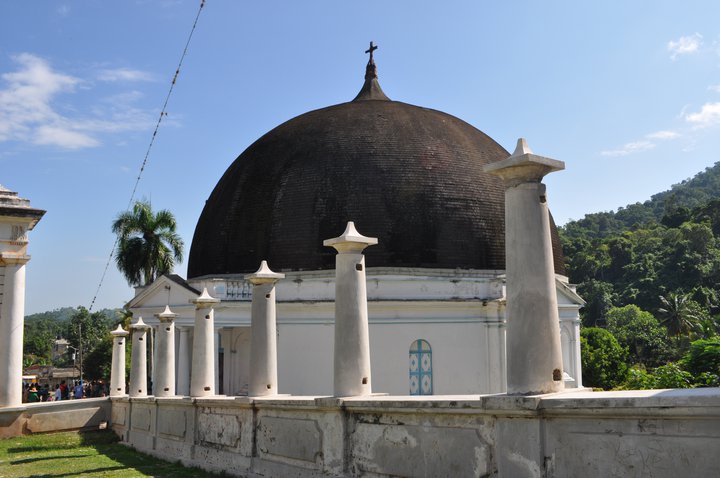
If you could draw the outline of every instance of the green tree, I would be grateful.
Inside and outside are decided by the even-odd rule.
[[[705,372],[720,376],[720,336],[715,338],[706,340],[698,340],[691,343],[688,351],[682,361],[683,365],[693,374],[698,376]]]
[[[581,329],[581,348],[583,381],[586,385],[606,389],[615,388],[625,381],[627,375],[628,367],[625,363],[627,352],[612,334],[605,329],[592,327]]]
[[[666,326],[669,335],[678,338],[683,335],[687,335],[691,332],[698,329],[699,324],[708,317],[703,312],[697,303],[690,299],[688,294],[683,294],[673,292],[665,296],[660,296],[662,307],[657,311],[664,316],[662,324]]]
[[[171,272],[175,263],[183,261],[183,242],[176,232],[176,222],[174,216],[167,210],[161,210],[154,214],[148,201],[137,201],[131,211],[121,213],[113,223],[112,230],[118,237],[118,248],[115,256],[117,267],[123,274],[130,285],[149,285],[159,276]]]
[[[606,324],[608,311],[613,307],[613,303],[616,299],[612,284],[594,279],[589,279],[580,285],[577,290],[581,297],[587,301],[581,312],[581,316],[583,325],[591,327]]]
[[[84,307],[79,306],[67,325],[67,329],[65,334],[70,344],[75,350],[70,349],[71,353],[79,354],[82,350],[82,355],[76,355],[77,362],[82,359],[82,363],[84,375],[89,371],[92,373],[93,368],[103,366],[95,361],[93,357],[96,347],[97,349],[107,337],[112,328],[113,320],[107,315],[106,311],[98,311],[91,313]]]
[[[607,328],[618,341],[620,345],[629,351],[628,360],[631,364],[642,364],[646,367],[655,367],[665,362],[669,356],[670,352],[666,331],[652,314],[642,310],[635,305],[629,305],[622,307],[614,307],[609,310],[607,316]]]

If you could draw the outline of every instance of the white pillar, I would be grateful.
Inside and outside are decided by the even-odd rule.
[[[190,302],[196,305],[190,388],[190,396],[195,397],[211,396],[215,394],[215,338],[213,306],[219,303],[219,299],[214,298],[209,295],[205,287],[201,296]]]
[[[248,391],[248,396],[259,396],[274,395],[278,393],[277,372],[277,341],[275,283],[286,276],[284,274],[276,273],[269,269],[267,262],[263,260],[258,270],[253,274],[244,277],[253,284],[251,319],[250,380]]]
[[[213,357],[214,361],[214,389],[216,393],[221,392],[220,379],[219,354],[222,347],[222,339],[220,329],[215,329],[215,333],[214,340],[215,348]]]
[[[3,254],[0,258],[0,268],[4,268],[4,290],[0,307],[0,385],[0,407],[9,407],[22,405],[23,344],[24,312],[25,282],[25,265],[30,257],[7,257]]]
[[[507,389],[509,394],[535,394],[556,392],[564,389],[558,311],[551,234],[545,187],[540,181],[548,173],[564,169],[563,162],[532,154],[524,139],[520,139],[514,154],[504,160],[484,166],[486,171],[501,177],[506,187],[505,198],[507,299]]]
[[[334,396],[356,396],[372,394],[366,284],[365,261],[362,252],[368,246],[377,244],[378,239],[364,236],[355,229],[354,223],[350,221],[341,236],[323,241],[323,245],[335,248],[338,252],[336,259],[336,284],[334,346]]]
[[[177,315],[171,311],[167,305],[165,310],[156,316],[160,322],[155,337],[155,341],[156,355],[154,359],[155,375],[155,381],[153,384],[153,395],[157,397],[166,397],[175,395],[175,332],[174,321]]]
[[[151,327],[143,322],[142,317],[138,317],[138,321],[130,325],[132,336],[132,349],[130,379],[129,397],[147,397],[147,332]]]
[[[177,395],[188,396],[190,389],[190,382],[191,356],[192,350],[190,347],[189,335],[190,331],[189,327],[179,327],[179,345],[178,356],[177,379],[177,387],[176,391]]]
[[[27,231],[32,230],[45,213],[45,211],[30,207],[29,200],[19,197],[16,192],[11,191],[0,185],[0,408],[18,406],[22,404],[23,340],[25,293],[25,264],[31,259],[27,254],[28,241]]]
[[[110,392],[110,397],[126,396],[125,352],[127,332],[119,324],[117,329],[111,332],[113,339],[113,345],[111,367]]]

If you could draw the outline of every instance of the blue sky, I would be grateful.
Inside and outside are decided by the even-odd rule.
[[[155,209],[168,208],[176,215],[188,252],[197,218],[214,185],[231,162],[257,138],[279,124],[303,112],[353,99],[361,85],[369,40],[380,45],[375,55],[382,88],[391,99],[441,110],[468,121],[511,151],[518,137],[525,136],[535,153],[566,161],[566,170],[547,177],[550,205],[558,222],[644,200],[720,160],[720,3],[713,1],[502,2],[476,1],[311,2],[207,0],[137,194],[151,200]],[[0,183],[48,211],[31,235],[26,307],[28,314],[64,306],[89,305],[114,241],[109,224],[125,208],[200,1],[41,1],[0,3]],[[95,307],[118,307],[131,298],[132,292],[112,263]],[[180,264],[175,271],[185,277],[186,264]]]

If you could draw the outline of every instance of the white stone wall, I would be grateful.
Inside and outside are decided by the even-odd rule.
[[[364,397],[351,399],[282,397],[261,399],[237,398],[113,399],[112,427],[125,442],[143,452],[209,470],[224,471],[237,476],[353,477],[357,476],[549,478],[630,476],[663,478],[716,476],[720,461],[720,389],[611,392],[569,392],[533,397],[503,396],[395,397]]]

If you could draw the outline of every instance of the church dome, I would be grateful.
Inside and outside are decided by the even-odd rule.
[[[277,271],[334,269],[336,250],[323,246],[323,240],[340,235],[350,219],[364,236],[378,237],[380,243],[365,250],[367,267],[390,267],[503,270],[505,266],[504,249],[504,190],[501,179],[483,172],[483,165],[509,157],[509,152],[480,130],[449,114],[388,99],[379,86],[371,54],[363,87],[353,101],[305,113],[276,127],[247,148],[228,168],[208,199],[196,228],[189,255],[188,278],[253,272],[264,259]],[[556,229],[552,226],[556,272],[564,274],[563,260]]]

